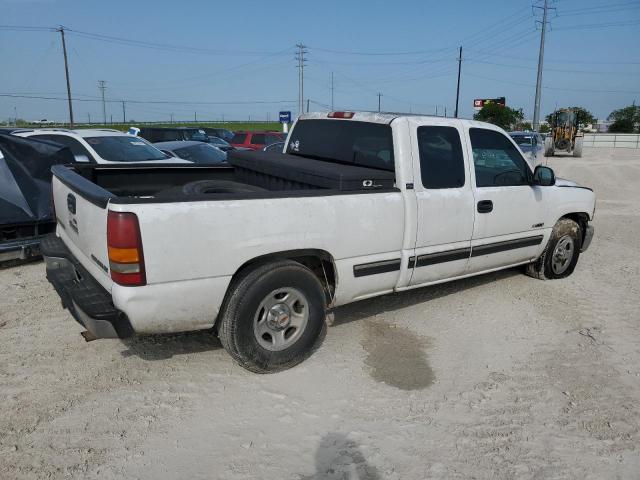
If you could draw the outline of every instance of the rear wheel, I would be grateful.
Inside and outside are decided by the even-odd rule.
[[[580,226],[575,221],[565,218],[561,218],[555,225],[548,243],[542,255],[534,262],[527,266],[526,273],[533,277],[541,279],[557,279],[564,278],[570,275],[574,270],[578,260],[580,252],[582,239]]]
[[[219,336],[222,344],[235,361],[248,370],[258,373],[271,373],[292,367],[309,357],[322,341],[326,330],[325,318],[326,302],[323,288],[316,276],[306,267],[296,262],[285,260],[261,265],[243,274],[235,280],[223,305],[219,327]]]

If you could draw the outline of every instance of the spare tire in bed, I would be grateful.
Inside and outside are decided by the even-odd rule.
[[[172,187],[159,192],[155,195],[161,196],[180,195],[196,195],[222,193],[250,193],[263,192],[268,191],[263,188],[236,182],[221,180],[199,180],[188,183],[183,186]]]

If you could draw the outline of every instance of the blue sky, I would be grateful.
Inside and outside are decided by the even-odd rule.
[[[52,27],[62,25],[75,31],[67,34],[73,96],[82,100],[73,103],[77,121],[102,119],[97,81],[106,80],[107,118],[122,119],[122,104],[114,102],[127,99],[127,118],[139,120],[199,119],[275,119],[279,110],[296,110],[298,90],[294,45],[302,41],[307,47],[305,98],[310,98],[312,111],[331,103],[330,77],[334,75],[334,102],[335,108],[377,110],[378,92],[382,93],[382,110],[431,113],[454,110],[458,44],[464,46],[460,111],[467,118],[473,114],[473,99],[505,96],[509,106],[523,109],[527,118],[532,117],[539,36],[532,10],[532,0],[486,1],[379,0],[253,1],[174,1],[0,0],[1,25]],[[556,106],[582,105],[601,117],[640,98],[640,0],[556,0],[547,39],[542,112],[547,115]],[[44,31],[13,31],[0,29],[0,94],[64,97],[65,86],[59,33]],[[28,119],[67,119],[65,101],[0,97],[0,119],[17,116]],[[145,47],[115,40],[111,36],[154,44]]]

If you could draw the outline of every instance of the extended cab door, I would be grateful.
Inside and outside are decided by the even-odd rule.
[[[443,119],[434,120],[427,125],[416,120],[409,120],[414,164],[414,187],[416,196],[418,216],[415,255],[409,262],[414,267],[410,285],[418,285],[454,277],[464,274],[468,263],[474,219],[474,198],[469,173],[467,151],[464,147],[464,132],[457,122],[450,121]]]
[[[544,225],[545,211],[545,188],[531,184],[532,173],[528,164],[511,139],[499,130],[471,127],[468,132],[473,159],[474,187],[476,217],[473,232],[471,258],[469,262],[469,272],[477,272],[528,261],[537,257],[541,251],[545,231],[549,226]]]

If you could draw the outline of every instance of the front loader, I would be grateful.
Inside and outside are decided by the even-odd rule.
[[[577,111],[570,109],[560,109],[554,113],[550,133],[545,139],[544,149],[544,153],[546,157],[554,156],[555,152],[565,152],[571,154],[575,157],[582,157],[583,135],[579,130],[578,125]]]

